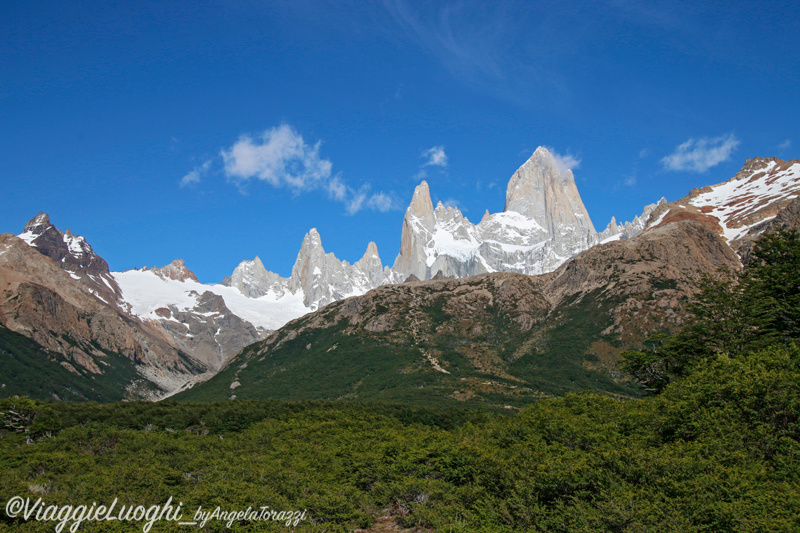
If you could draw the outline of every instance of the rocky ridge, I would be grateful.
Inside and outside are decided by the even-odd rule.
[[[133,363],[125,385],[131,398],[156,398],[171,392],[199,374],[216,371],[226,359],[246,346],[262,338],[265,332],[232,312],[221,296],[207,290],[181,259],[163,267],[144,268],[133,274],[151,278],[155,282],[154,299],[163,301],[150,316],[140,316],[126,298],[131,289],[130,273],[111,273],[105,260],[95,253],[84,237],[61,231],[51,223],[47,214],[40,213],[27,223],[19,237],[3,234],[3,252],[0,256],[0,283],[3,299],[0,303],[0,325],[29,338],[56,357],[62,366],[77,376],[105,374],[114,356],[122,356]],[[181,306],[169,298],[161,298],[166,287],[186,288],[190,284],[202,291],[187,290]]]
[[[131,317],[115,304],[111,304],[92,288],[100,274],[81,270],[73,263],[69,269],[63,268],[70,261],[58,261],[43,253],[40,249],[11,234],[1,234],[0,239],[0,325],[27,337],[53,354],[58,354],[61,366],[76,376],[89,379],[109,373],[118,373],[120,368],[113,369],[115,357],[122,357],[131,363],[132,372],[120,378],[119,391],[131,398],[156,398],[184,382],[187,377],[209,370],[205,365],[171,343],[160,329]]]
[[[341,300],[293,321],[229,361],[219,375],[183,394],[186,399],[203,399],[287,397],[301,389],[304,397],[323,399],[397,400],[416,396],[419,401],[520,406],[544,395],[591,388],[618,394],[633,393],[615,374],[614,363],[623,347],[634,345],[652,333],[673,330],[680,325],[687,301],[701,273],[739,267],[739,259],[720,237],[694,221],[681,221],[642,232],[633,237],[591,247],[552,272],[534,276],[512,273],[487,273],[467,278],[415,281],[378,287],[362,295]],[[302,377],[302,373],[321,366],[327,369],[325,385]]]

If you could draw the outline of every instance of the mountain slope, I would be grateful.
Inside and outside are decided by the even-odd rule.
[[[694,190],[679,200],[661,205],[653,211],[646,227],[652,227],[681,220],[696,220],[722,237],[737,252],[745,243],[750,242],[765,230],[768,223],[800,195],[800,162],[796,159],[786,161],[775,158],[758,158],[747,159],[744,166],[734,177],[724,182]]]
[[[41,347],[43,353],[56,354],[61,366],[76,375],[99,377],[107,374],[120,374],[116,384],[118,396],[155,397],[185,381],[186,377],[206,371],[207,367],[169,342],[159,331],[126,314],[114,304],[107,302],[113,294],[108,286],[105,293],[95,289],[106,276],[81,270],[76,274],[74,265],[67,265],[67,261],[57,262],[13,234],[1,234],[0,242],[0,324],[12,331],[25,336]],[[131,363],[136,371],[120,373],[116,363],[121,358]]]
[[[177,397],[189,400],[220,400],[226,398],[291,398],[387,400],[429,404],[468,402],[496,406],[521,406],[540,397],[590,388],[616,394],[633,394],[636,388],[614,376],[613,365],[623,345],[642,341],[648,334],[677,328],[689,294],[702,271],[739,267],[739,259],[722,239],[701,225],[687,220],[644,232],[628,240],[596,246],[578,255],[554,272],[536,276],[507,273],[491,273],[463,279],[415,282],[379,287],[362,296],[340,301],[292,322],[262,341],[244,350],[216,376]]]
[[[104,361],[108,363],[103,373],[94,373],[79,365],[73,365],[60,354],[48,350],[25,336],[0,326],[0,396],[22,395],[43,400],[88,401],[107,402],[147,396],[148,388],[137,371],[135,363],[128,359],[113,353],[106,354]],[[140,387],[128,388],[130,383],[139,383]]]

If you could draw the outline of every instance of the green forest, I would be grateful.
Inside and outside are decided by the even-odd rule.
[[[6,503],[16,496],[56,506],[103,505],[148,506],[180,501],[186,521],[200,508],[238,511],[250,508],[304,512],[300,520],[215,519],[194,527],[163,519],[152,524],[152,531],[289,531],[305,532],[398,531],[486,532],[800,531],[800,347],[800,234],[782,230],[759,239],[742,273],[719,272],[704,276],[684,327],[674,336],[658,335],[624,354],[619,366],[641,387],[641,397],[627,399],[589,392],[543,399],[518,412],[353,402],[263,401],[123,403],[49,402],[17,397],[0,400],[0,504],[0,531],[54,531],[59,522],[8,516]],[[79,531],[143,531],[144,521],[80,522]]]

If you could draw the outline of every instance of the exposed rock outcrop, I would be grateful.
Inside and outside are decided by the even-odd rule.
[[[266,270],[260,258],[257,255],[253,261],[246,260],[241,262],[234,270],[231,276],[224,279],[221,284],[237,288],[241,293],[250,298],[257,298],[273,292],[278,297],[283,296],[288,288],[288,281],[277,274]]]
[[[95,253],[84,237],[72,234],[70,230],[63,233],[51,223],[48,215],[41,212],[26,224],[23,231],[18,237],[23,240],[42,254],[50,258],[74,279],[78,280],[88,288],[98,297],[110,304],[116,302],[120,295],[120,290],[110,273],[107,262]]]
[[[76,276],[72,270],[63,269],[60,262],[41,252],[39,247],[31,245],[11,234],[1,234],[0,239],[0,322],[6,327],[29,338],[50,351],[62,355],[66,363],[96,375],[110,371],[108,359],[110,354],[117,354],[130,360],[135,366],[140,380],[146,380],[151,385],[144,387],[134,382],[121,383],[120,388],[131,387],[133,397],[157,397],[181,384],[187,377],[209,370],[205,365],[177,347],[159,330],[128,315],[114,303],[108,303],[83,281],[94,271],[78,271],[87,276]],[[94,266],[100,264],[97,260],[87,263]],[[45,250],[52,254],[53,250],[45,246]]]
[[[191,280],[198,282],[196,275],[186,267],[184,259],[175,259],[169,264],[162,267],[153,267],[151,270],[160,277],[177,281],[182,281]],[[142,270],[148,270],[146,267]]]
[[[197,305],[190,309],[181,309],[175,305],[170,305],[162,311],[160,325],[169,332],[175,342],[180,348],[205,364],[213,371],[219,368],[233,354],[262,338],[254,326],[234,314],[226,305],[222,297],[207,290],[202,295],[198,295]]]

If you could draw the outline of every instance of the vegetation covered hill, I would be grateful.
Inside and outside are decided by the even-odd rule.
[[[679,222],[637,235],[633,239],[596,246],[566,263],[554,273],[538,276],[504,273],[487,274],[463,279],[450,279],[382,286],[362,296],[336,302],[292,322],[263,341],[248,347],[213,378],[175,397],[186,401],[219,401],[225,399],[353,399],[365,401],[395,401],[425,405],[484,405],[494,408],[521,407],[542,398],[588,389],[626,396],[637,395],[637,386],[614,369],[620,353],[627,347],[637,346],[650,334],[677,330],[700,273],[738,267],[739,260],[721,238],[696,222]]]
[[[104,357],[99,359],[105,363],[106,372],[95,374],[80,366],[76,367],[65,363],[61,354],[52,352],[28,338],[0,325],[0,397],[10,397],[16,395],[24,395],[43,400],[112,402],[125,400],[128,395],[136,392],[133,388],[139,384],[145,392],[147,388],[143,379],[137,374],[135,366],[129,359],[110,351],[104,352],[95,346],[96,351]]]
[[[163,503],[171,496],[193,512],[197,507],[235,509],[264,506],[281,510],[307,509],[307,519],[291,530],[282,524],[235,522],[231,531],[346,532],[389,525],[411,531],[509,532],[514,531],[797,531],[800,527],[800,463],[795,459],[800,451],[800,350],[778,347],[742,358],[719,357],[656,397],[626,402],[593,393],[540,401],[515,416],[352,403],[227,402],[222,404],[28,404],[6,400],[0,411],[8,412],[12,406],[36,413],[29,429],[30,445],[22,433],[6,433],[0,440],[0,499],[21,495],[60,505],[110,501],[147,506]],[[0,523],[17,531],[52,531],[53,524],[2,517]],[[142,523],[86,524],[82,531],[141,531]],[[186,531],[179,526],[161,522],[154,531]],[[211,523],[207,531],[225,531],[224,523]]]

